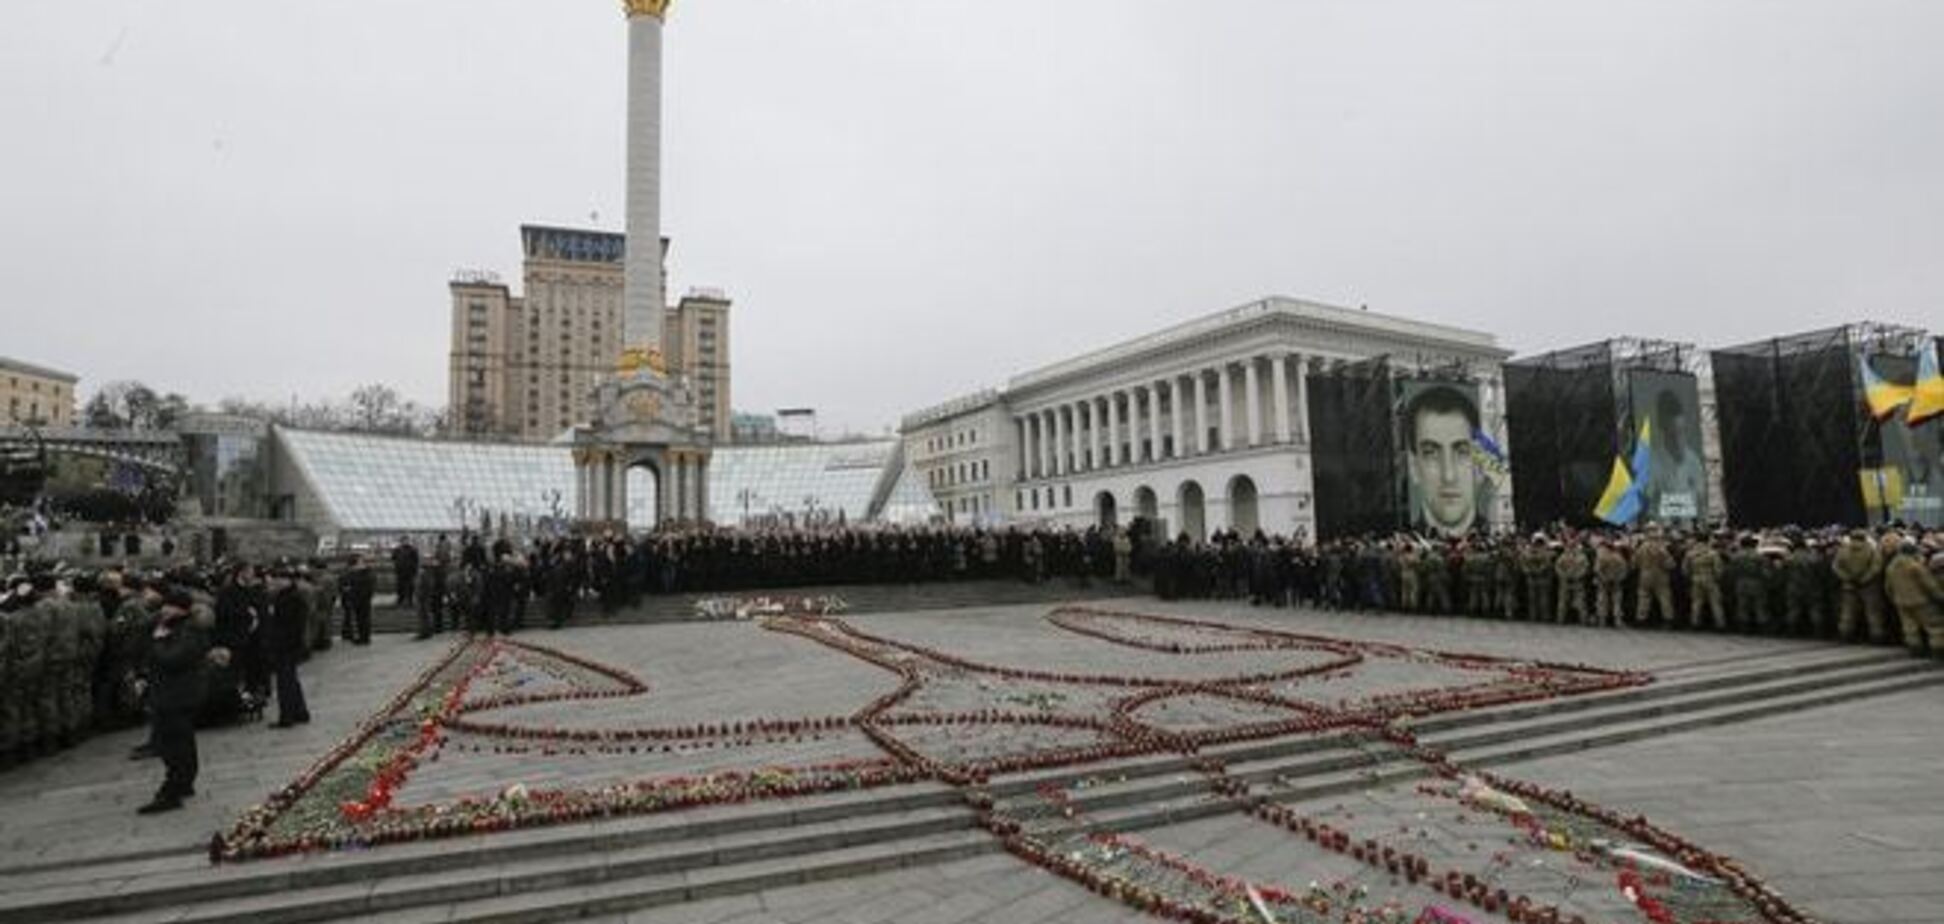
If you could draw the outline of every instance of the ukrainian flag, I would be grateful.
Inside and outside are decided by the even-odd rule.
[[[1482,455],[1476,458],[1480,467],[1496,477],[1504,477],[1509,474],[1509,468],[1504,450],[1492,437],[1480,428],[1474,428],[1472,432],[1473,443],[1480,451]]]
[[[1628,461],[1616,455],[1608,483],[1594,510],[1594,515],[1613,526],[1626,526],[1635,521],[1643,511],[1645,502],[1642,492],[1650,476],[1651,458],[1651,419],[1643,420],[1632,454],[1631,471]]]
[[[1888,417],[1900,408],[1913,403],[1914,387],[1890,383],[1881,377],[1872,366],[1866,356],[1859,359],[1866,401],[1873,417],[1880,421]]]
[[[1914,427],[1925,421],[1944,413],[1944,374],[1941,374],[1937,347],[1934,341],[1927,344],[1921,353],[1919,370],[1908,408],[1906,420],[1909,425]]]

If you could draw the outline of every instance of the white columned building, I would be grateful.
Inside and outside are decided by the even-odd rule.
[[[907,446],[919,430],[992,415],[1028,446],[1000,448],[1005,478],[989,487],[1002,502],[984,522],[1035,522],[1079,528],[1145,517],[1169,535],[1231,529],[1315,536],[1315,491],[1311,455],[1307,376],[1331,366],[1385,356],[1398,368],[1461,373],[1480,387],[1483,429],[1505,443],[1500,365],[1510,356],[1490,334],[1277,296],[1210,315],[1014,376],[1002,388],[907,417]],[[1511,524],[1509,484],[1482,517],[1491,526]]]

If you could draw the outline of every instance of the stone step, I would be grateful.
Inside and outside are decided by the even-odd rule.
[[[1890,664],[1905,666],[1913,662],[1900,652],[1832,647],[1791,650],[1788,661],[1751,670],[1725,664],[1678,682],[1658,683],[1617,691],[1506,706],[1420,720],[1417,726],[1419,733],[1527,720],[1535,717],[1577,713],[1621,703],[1647,702],[1787,678],[1817,676],[1828,672]],[[1078,780],[1093,778],[1120,783],[1167,775],[1195,775],[1189,760],[1175,754],[1132,758],[1086,768],[1060,768],[1012,775],[995,780],[990,789],[999,797],[1028,793],[1043,784],[1069,785]],[[1234,765],[1335,751],[1344,747],[1345,737],[1334,732],[1315,735],[1222,745],[1204,749],[1203,753]]]
[[[789,870],[826,868],[847,875],[895,867],[898,855],[949,844],[964,850],[966,834],[975,834],[971,810],[957,806],[920,810],[885,819],[828,821],[780,831],[760,831],[495,863],[481,862],[436,871],[398,857],[347,880],[277,887],[272,879],[258,878],[256,890],[217,898],[188,881],[127,897],[142,899],[136,907],[104,897],[103,905],[123,905],[101,921],[167,921],[185,924],[239,924],[267,920],[296,923],[361,918],[381,912],[413,912],[458,903],[489,901],[519,906],[535,893],[585,893],[619,883],[674,882],[685,889],[693,882],[734,881],[753,890],[804,880]],[[62,905],[44,905],[8,914],[8,921],[69,920],[99,914],[101,910],[71,901]],[[838,862],[854,855],[877,858],[870,865],[838,867]],[[888,844],[891,866],[882,865]]]
[[[1900,656],[1892,659],[1872,658],[1808,676],[1759,674],[1753,682],[1722,687],[1710,685],[1694,689],[1669,689],[1665,696],[1600,703],[1562,716],[1551,713],[1492,725],[1489,730],[1421,736],[1423,742],[1452,752],[1559,734],[1584,734],[1603,727],[1681,716],[1739,704],[1786,700],[1800,694],[1844,688],[1912,675],[1933,675],[1944,679],[1944,672],[1924,662]],[[1333,734],[1295,740],[1280,748],[1212,749],[1204,753],[1223,758],[1230,774],[1256,784],[1352,771],[1370,766],[1370,758],[1354,748],[1355,738]],[[1091,774],[1065,773],[1066,781],[1107,778],[1103,782],[1077,792],[1075,802],[1090,812],[1191,797],[1207,790],[1206,779],[1179,757],[1168,764],[1150,760],[1122,778],[1099,770]],[[1059,775],[1039,775],[1029,784],[993,788],[996,797],[1015,798],[1029,794],[1038,784],[1061,782]]]
[[[1541,737],[1468,749],[1451,754],[1459,763],[1481,767],[1527,760],[1631,742],[1648,738],[1765,718],[1815,708],[1935,686],[1944,685],[1944,670],[1929,667],[1919,670],[1893,673],[1856,683],[1825,686],[1780,697],[1718,706],[1691,713],[1656,716],[1612,726],[1561,732]]]
[[[1805,675],[1794,673],[1744,684],[1700,686],[1671,697],[1609,701],[1565,714],[1543,713],[1523,720],[1503,721],[1487,726],[1459,726],[1419,735],[1420,742],[1448,750],[1471,748],[1635,720],[1693,712],[1726,705],[1774,700],[1813,690],[1838,688],[1916,673],[1937,671],[1933,664],[1905,657]]]
[[[1743,702],[1697,710],[1677,717],[1659,716],[1611,726],[1561,733],[1504,745],[1480,747],[1449,752],[1452,759],[1465,766],[1483,767],[1524,761],[1771,717],[1807,709],[1944,684],[1944,671],[1934,668],[1902,672],[1855,682],[1805,691],[1752,703]],[[1153,801],[1132,803],[1103,810],[1087,805],[1093,830],[1133,831],[1203,819],[1244,808],[1258,800],[1293,803],[1333,797],[1375,786],[1406,782],[1431,775],[1421,763],[1406,759],[1389,759],[1351,769],[1320,765],[1299,776],[1284,775],[1275,790],[1264,792],[1259,778],[1255,795],[1242,801],[1218,796],[1206,788],[1174,792]]]

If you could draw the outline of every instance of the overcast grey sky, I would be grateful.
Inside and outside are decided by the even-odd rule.
[[[1276,292],[1489,330],[1522,352],[1635,333],[1715,346],[1863,318],[1944,327],[1944,3],[1933,0],[1522,2],[1341,0],[678,0],[667,34],[664,227],[673,238],[673,290],[711,284],[731,293],[736,406],[815,405],[830,424],[880,429],[908,410],[1152,328]],[[73,370],[91,386],[130,376],[199,399],[316,397],[383,380],[424,402],[444,402],[450,271],[475,266],[518,279],[518,223],[621,224],[625,47],[617,0],[9,0],[0,6],[0,272],[6,303],[0,353]]]

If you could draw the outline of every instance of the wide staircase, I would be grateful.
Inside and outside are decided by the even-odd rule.
[[[956,791],[942,784],[924,783],[773,802],[722,807],[355,852],[212,868],[199,850],[0,872],[0,921],[226,922],[359,920],[393,922],[542,922],[621,913],[805,883],[943,863],[999,851],[999,841],[973,826],[973,814]],[[1944,668],[1891,650],[1809,645],[1666,670],[1649,686],[1431,718],[1417,723],[1418,737],[1466,765],[1487,767],[1801,711],[1810,708],[1944,684]],[[1091,781],[1076,797],[1098,826],[1132,832],[1237,810],[1236,802],[1216,795],[1181,757],[1159,756],[996,778],[990,788],[1000,800],[1027,794],[1043,782]],[[1411,778],[1424,772],[1421,765],[1363,749],[1344,737],[1313,735],[1208,749],[1227,763],[1230,773],[1261,784],[1252,798],[1296,802]]]
[[[836,597],[845,601],[847,613],[858,614],[1074,602],[1147,594],[1146,583],[1117,584],[1103,579],[1084,583],[1068,578],[1054,578],[1037,584],[1016,580],[968,580],[921,583],[837,585],[799,588],[644,596],[637,605],[604,614],[597,603],[585,600],[577,605],[571,626],[691,621],[702,619],[695,606],[708,598],[801,597]],[[416,613],[394,606],[382,606],[373,613],[374,633],[417,631]],[[526,623],[529,629],[546,625],[544,607],[535,600],[528,605]]]

